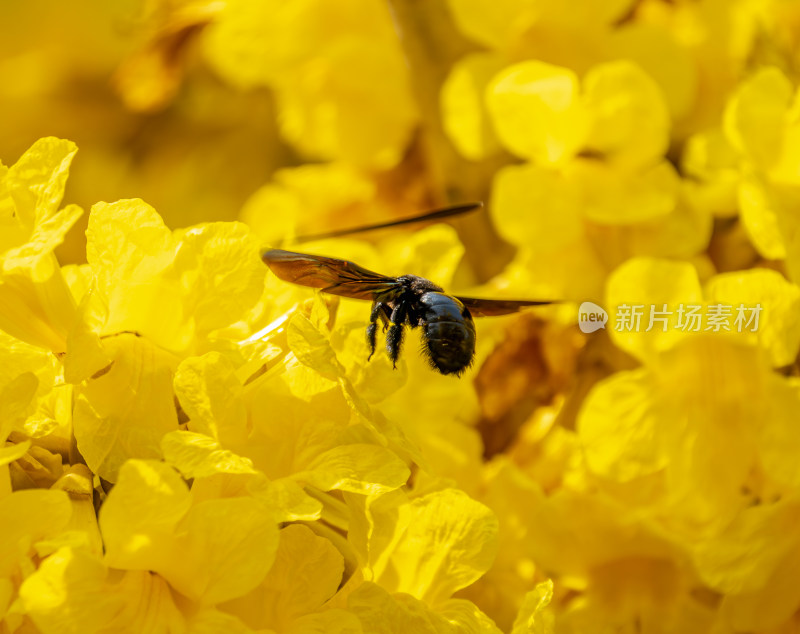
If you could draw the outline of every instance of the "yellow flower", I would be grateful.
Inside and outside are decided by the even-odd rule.
[[[735,165],[739,171],[736,191],[742,223],[756,250],[767,259],[786,259],[786,268],[791,278],[796,280],[800,274],[800,257],[793,237],[798,229],[796,217],[800,204],[800,159],[796,149],[800,128],[797,122],[797,106],[796,91],[787,77],[778,68],[766,67],[756,72],[739,86],[727,105],[724,121],[724,133],[736,160]]]
[[[215,353],[185,360],[176,372],[175,391],[189,420],[190,432],[175,431],[164,436],[161,445],[164,457],[187,477],[208,478],[217,474],[238,474],[248,482],[249,491],[272,506],[281,519],[317,519],[322,507],[336,512],[336,500],[323,492],[338,490],[371,493],[391,490],[403,485],[408,477],[408,467],[397,455],[382,445],[390,441],[402,448],[409,444],[401,436],[384,438],[381,429],[389,434],[393,428],[372,412],[366,403],[351,400],[359,398],[346,377],[323,333],[304,317],[295,314],[288,325],[290,356],[283,367],[260,377],[245,387],[239,382],[230,359]]]
[[[609,30],[617,20],[622,19],[632,4],[631,0],[614,0],[607,2],[595,0],[582,0],[568,7],[554,0],[526,0],[519,2],[512,0],[502,0],[490,6],[475,0],[449,0],[448,4],[458,27],[466,36],[486,47],[503,51],[510,55],[524,55],[528,57],[549,60],[556,58],[555,63],[578,67],[592,57],[596,59]],[[573,46],[565,48],[560,42],[571,41]]]
[[[491,211],[502,236],[520,248],[516,258],[504,275],[513,288],[526,286],[524,293],[581,300],[598,297],[604,277],[615,265],[636,254],[690,257],[706,246],[711,228],[710,216],[692,203],[671,164],[664,158],[670,131],[669,115],[657,85],[644,73],[630,62],[615,62],[594,67],[584,79],[582,93],[574,72],[529,60],[501,71],[488,87],[487,100],[500,139],[510,150],[531,162],[502,168],[494,178]]]
[[[320,233],[327,230],[334,230],[365,225],[384,217],[380,215],[367,216],[366,214],[380,212],[382,207],[375,205],[376,185],[367,175],[345,163],[336,163],[304,165],[300,167],[278,170],[272,177],[272,181],[252,194],[242,209],[241,218],[266,243],[276,246],[276,241],[283,240],[288,244],[295,235]]]
[[[729,338],[736,342],[758,346],[766,352],[773,366],[780,367],[793,363],[800,345],[800,328],[794,318],[800,302],[800,290],[776,272],[763,269],[720,274],[710,278],[702,289],[696,268],[691,263],[645,258],[634,258],[616,269],[608,281],[605,303],[609,312],[609,332],[615,344],[645,363],[652,362],[656,355],[699,333]],[[718,328],[709,320],[717,306],[721,315]],[[633,310],[639,306],[640,320],[633,319]],[[689,316],[693,311],[697,319]]]
[[[155,347],[148,339],[129,333],[123,333],[104,340],[104,349],[111,359],[105,368],[76,388],[73,418],[74,433],[81,454],[93,472],[112,482],[116,481],[119,470],[126,460],[133,457],[156,458],[160,456],[160,444],[162,436],[176,428],[178,421],[174,406],[172,390],[172,374],[176,363],[174,357]]]
[[[96,556],[74,547],[64,546],[44,560],[38,570],[24,581],[20,589],[20,605],[26,615],[43,634],[100,632],[109,630],[134,632],[149,629],[175,630],[184,626],[185,620],[175,602],[170,588],[164,579],[147,571],[130,571],[115,574]]]
[[[261,583],[273,563],[278,542],[277,526],[268,508],[254,498],[245,496],[194,501],[186,485],[170,467],[156,461],[130,460],[122,467],[118,481],[102,508],[99,522],[105,546],[105,560],[110,567],[131,570],[152,570],[162,576],[172,587],[185,596],[202,604],[212,605],[244,595]]]
[[[290,525],[280,531],[280,538],[274,564],[262,582],[248,594],[222,604],[221,609],[236,616],[254,630],[270,629],[276,632],[304,631],[308,628],[316,627],[323,631],[359,631],[356,617],[341,610],[325,610],[324,605],[337,591],[342,581],[344,562],[342,555],[330,541],[317,535],[307,527],[300,525]]]
[[[555,631],[554,626],[554,614],[552,609],[549,605],[553,597],[553,582],[548,580],[540,583],[530,592],[526,596],[517,619],[514,624],[511,634],[521,634],[525,633],[538,634],[551,634]]]
[[[36,346],[60,353],[66,351],[66,337],[77,316],[75,304],[52,251],[62,242],[66,233],[83,212],[75,204],[58,211],[70,163],[77,149],[73,143],[48,137],[37,142],[10,169],[0,165],[0,255],[2,266],[0,273],[0,301],[4,307],[0,314],[0,328],[19,339]]]
[[[248,408],[251,430],[243,454],[251,459],[255,467],[273,479],[288,477],[311,485],[323,491],[338,489],[366,494],[392,490],[404,484],[408,477],[408,468],[398,456],[383,445],[389,440],[403,450],[408,443],[400,433],[374,413],[355,391],[329,342],[327,333],[302,315],[296,313],[288,323],[287,336],[290,353],[283,364],[249,384],[244,396]]]
[[[772,628],[778,628],[791,621],[800,604],[800,594],[791,579],[800,559],[800,544],[792,527],[797,522],[800,509],[795,494],[784,498],[764,499],[743,510],[718,534],[697,544],[694,553],[694,561],[700,576],[710,587],[723,594],[720,609],[721,619],[735,631],[766,631]]]
[[[720,337],[700,336],[685,340],[656,359],[657,365],[615,375],[598,385],[588,397],[578,423],[589,469],[611,484],[613,494],[642,506],[679,534],[711,536],[719,532],[751,503],[751,499],[791,490],[797,485],[789,456],[793,451],[791,414],[800,396],[796,381],[773,375],[758,349]],[[746,407],[741,395],[748,395]]]
[[[351,525],[350,538],[361,559],[364,577],[374,581],[387,590],[410,594],[433,607],[446,605],[456,591],[469,585],[490,568],[496,549],[497,520],[490,510],[458,490],[444,489],[410,499],[400,491],[368,500],[348,498],[351,508],[355,509],[365,502],[364,511],[353,515],[353,521],[358,517],[359,525]]]
[[[559,631],[576,632],[596,631],[599,624],[624,630],[641,623],[657,631],[662,624],[665,631],[705,632],[690,619],[704,612],[702,604],[691,594],[693,575],[680,545],[671,543],[667,535],[635,509],[593,488],[578,489],[563,487],[548,493],[508,461],[502,459],[489,474],[488,485],[492,502],[502,502],[508,529],[519,541],[517,568],[507,583],[513,583],[512,591],[519,592],[519,587],[532,591],[537,583],[531,579],[531,568],[545,569],[554,582],[554,592],[547,610],[542,610],[542,627],[554,616]],[[535,597],[527,597],[524,590],[519,600],[525,607],[520,616],[534,609]],[[527,570],[529,577],[525,585],[519,579]]]
[[[304,153],[317,158],[346,160],[359,165],[381,168],[393,167],[400,159],[417,116],[411,94],[403,54],[396,38],[388,7],[365,0],[344,0],[333,7],[323,0],[303,0],[288,7],[279,2],[255,3],[237,0],[227,3],[219,18],[209,27],[206,37],[206,52],[211,63],[231,82],[245,86],[267,85],[275,89],[282,135]]]
[[[397,631],[421,632],[428,634],[463,631],[475,632],[482,634],[496,634],[500,632],[494,624],[474,606],[468,602],[455,600],[442,607],[440,611],[434,611],[423,602],[410,595],[402,593],[391,594],[377,584],[366,582],[348,596],[348,607],[358,618],[364,631],[386,634]]]
[[[89,300],[99,323],[99,335],[109,335],[125,331],[134,331],[169,350],[184,352],[208,338],[212,332],[238,321],[256,302],[261,294],[265,268],[258,257],[258,244],[244,226],[236,223],[212,223],[171,233],[153,208],[140,200],[129,200],[111,204],[99,203],[92,208],[87,231],[87,258],[95,279],[95,291]]]

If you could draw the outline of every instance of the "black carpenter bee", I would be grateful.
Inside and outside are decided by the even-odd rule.
[[[446,375],[453,374],[460,376],[474,361],[476,332],[472,316],[493,316],[514,313],[522,308],[553,303],[546,301],[477,299],[446,294],[441,287],[426,279],[415,275],[387,276],[368,270],[350,261],[271,248],[263,253],[262,258],[276,276],[285,281],[318,289],[324,292],[350,298],[370,300],[373,304],[367,329],[367,340],[371,358],[375,351],[378,320],[382,321],[386,336],[386,349],[394,367],[401,351],[405,325],[422,328],[423,351],[433,368]],[[354,230],[346,230],[306,237],[306,239],[330,237],[454,215],[479,208],[482,204],[478,203],[442,209],[419,216]]]

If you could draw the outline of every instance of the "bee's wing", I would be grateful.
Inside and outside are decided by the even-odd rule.
[[[262,258],[276,276],[285,281],[320,289],[325,292],[350,298],[372,300],[392,292],[399,287],[397,279],[370,271],[350,261],[327,257],[275,249],[271,249],[262,254]]]
[[[479,209],[483,207],[483,202],[474,202],[450,206],[403,218],[398,218],[386,222],[352,228],[342,229],[313,234],[303,234],[295,238],[295,242],[303,242],[328,238],[353,235],[359,233],[414,223],[441,219],[459,215]]]
[[[558,302],[550,301],[514,300],[492,299],[483,299],[457,296],[457,299],[462,302],[469,311],[472,316],[498,316],[512,313],[528,307],[552,304]]]

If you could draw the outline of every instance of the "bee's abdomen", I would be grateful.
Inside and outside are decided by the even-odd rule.
[[[470,314],[460,301],[453,297],[437,292],[429,292],[421,295],[420,302],[423,309],[421,321],[424,349],[431,364],[443,374],[460,374],[469,367],[474,357],[476,334],[473,321]]]

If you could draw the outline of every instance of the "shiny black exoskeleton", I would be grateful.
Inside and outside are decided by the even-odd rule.
[[[461,375],[471,364],[474,357],[476,334],[474,323],[469,311],[460,300],[444,293],[442,288],[424,278],[412,275],[404,275],[397,278],[398,286],[390,295],[392,299],[374,300],[367,332],[367,338],[371,357],[375,352],[378,319],[382,319],[386,332],[386,348],[393,365],[397,363],[401,350],[405,325],[422,328],[423,351],[432,366],[443,374]]]

